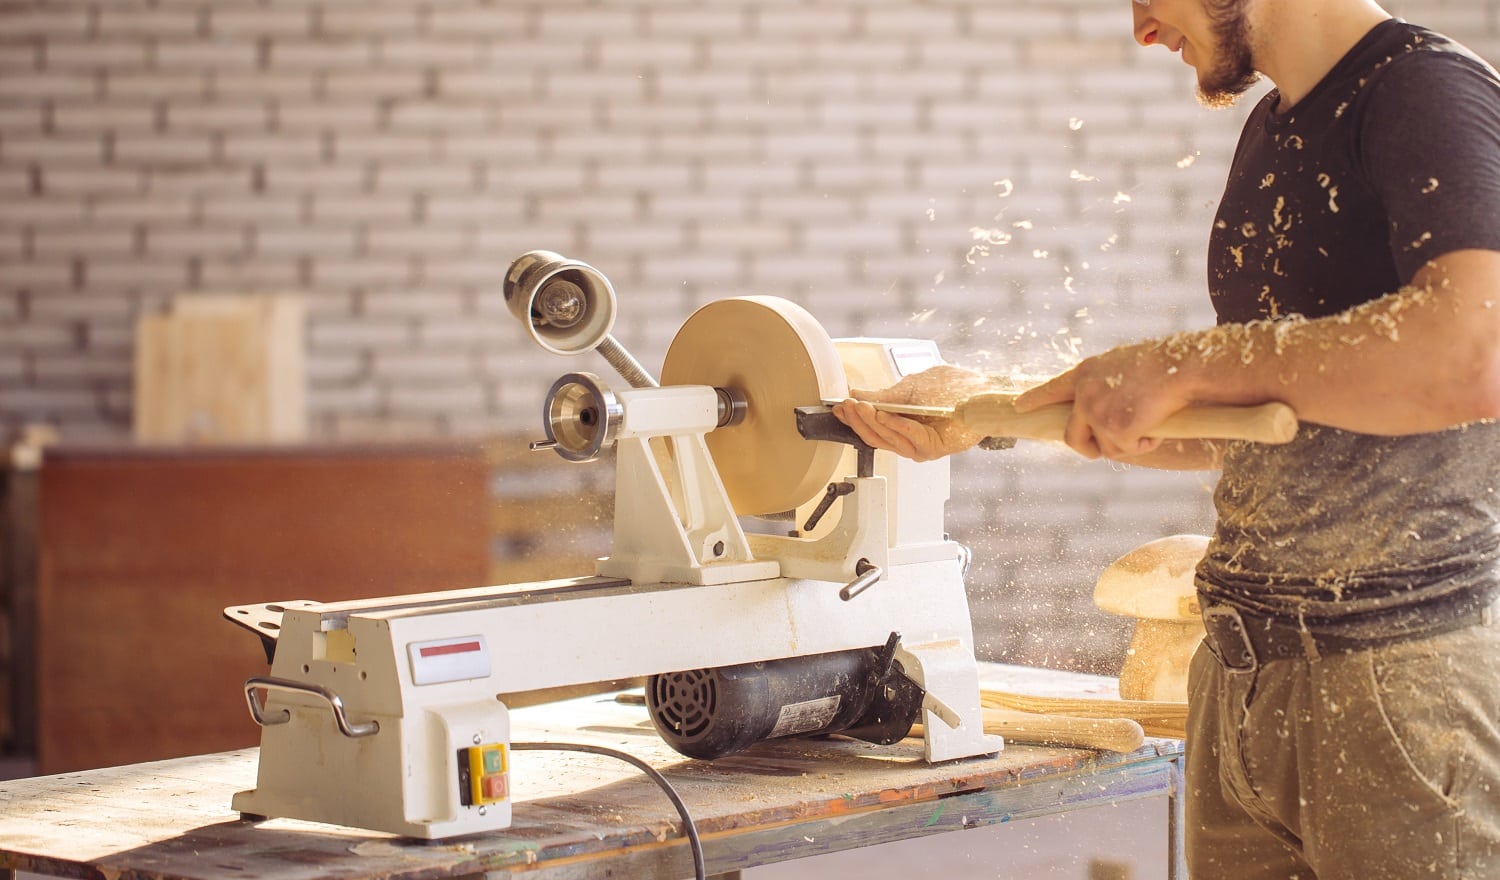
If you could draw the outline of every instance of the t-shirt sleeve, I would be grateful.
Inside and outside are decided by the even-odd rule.
[[[1419,52],[1393,60],[1370,81],[1356,111],[1361,113],[1359,155],[1371,188],[1381,196],[1389,221],[1389,246],[1402,283],[1408,282],[1425,263],[1448,252],[1465,249],[1500,249],[1500,83],[1493,71],[1475,59],[1449,52]]]

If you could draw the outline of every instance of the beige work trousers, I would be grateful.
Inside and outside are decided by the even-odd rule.
[[[1190,667],[1185,816],[1187,859],[1192,880],[1417,880],[1493,880],[1500,877],[1500,621],[1356,652],[1270,661],[1246,672],[1226,669],[1201,645]]]

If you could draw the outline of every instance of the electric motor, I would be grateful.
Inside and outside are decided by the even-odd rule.
[[[646,700],[652,722],[665,741],[683,755],[710,760],[739,752],[758,742],[785,737],[836,733],[879,744],[895,743],[908,734],[920,710],[922,691],[896,668],[886,650],[871,648],[653,675],[647,681]]]

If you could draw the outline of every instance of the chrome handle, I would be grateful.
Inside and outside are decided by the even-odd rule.
[[[880,580],[883,575],[883,570],[879,567],[862,558],[856,564],[855,568],[856,578],[839,591],[839,598],[844,601],[850,601]]]
[[[246,681],[245,688],[246,699],[253,719],[259,726],[269,726],[287,723],[290,719],[289,710],[283,710],[274,718],[266,715],[263,707],[253,694],[256,689],[308,694],[319,697],[329,704],[340,732],[347,737],[355,738],[373,735],[379,731],[379,723],[373,720],[354,724],[349,721],[345,712],[342,699],[329,689],[319,685],[303,683],[274,677],[252,677]]]

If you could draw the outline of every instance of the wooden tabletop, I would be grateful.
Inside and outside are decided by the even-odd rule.
[[[274,877],[289,880],[439,878],[521,869],[549,878],[692,876],[691,859],[674,810],[659,788],[629,764],[604,757],[568,752],[516,752],[512,758],[513,826],[500,832],[432,843],[295,820],[241,821],[229,805],[233,792],[254,786],[258,749],[229,752],[0,783],[0,868],[70,876],[166,878]],[[603,695],[520,709],[512,714],[514,740],[584,743],[627,751],[660,769],[685,800],[699,828],[710,873],[724,873],[760,864],[1172,792],[1181,742],[1155,739],[1133,754],[1119,754],[1010,744],[998,756],[927,766],[915,738],[888,747],[841,739],[773,741],[713,762],[685,759],[657,738],[643,708]],[[984,664],[985,686],[1045,694],[1109,693],[1113,680]]]

